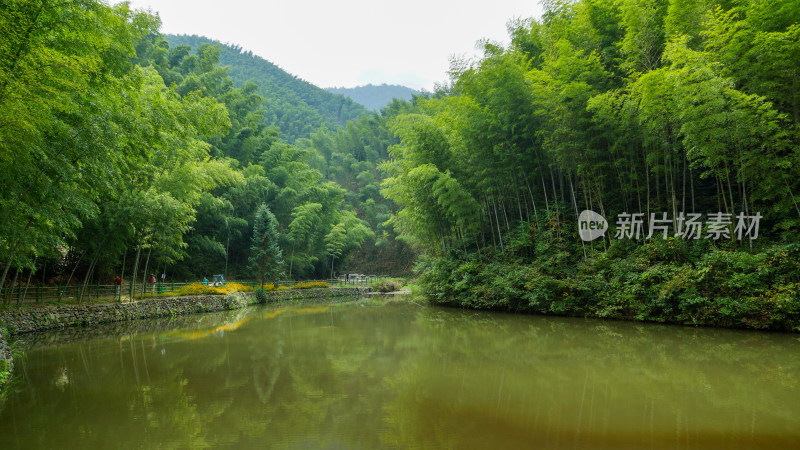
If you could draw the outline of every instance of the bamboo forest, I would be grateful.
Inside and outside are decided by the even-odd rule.
[[[270,61],[271,55],[212,35],[164,33],[167,13],[109,0],[0,0],[0,385],[0,435],[9,448],[798,448],[800,444],[800,77],[800,2],[793,0],[535,0],[539,16],[506,18],[506,37],[479,39],[474,56],[452,53],[442,80],[423,90],[388,80],[355,87],[321,87]],[[344,47],[320,42],[320,52],[359,53],[357,41]],[[362,40],[403,40],[387,31],[385,36],[362,35]],[[442,18],[441,38],[458,15]],[[312,39],[307,28],[286,39]]]

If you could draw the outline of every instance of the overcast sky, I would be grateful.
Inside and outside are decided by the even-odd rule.
[[[492,0],[479,2],[422,0],[399,0],[388,2],[377,0],[341,0],[337,1],[277,0],[254,1],[236,0],[131,0],[135,8],[149,9],[161,15],[163,33],[203,35],[225,43],[237,44],[274,63],[290,73],[321,87],[351,87],[367,84],[401,84],[417,89],[425,88],[431,90],[435,82],[446,81],[451,56],[475,56],[475,43],[482,38],[507,42],[506,23],[512,18],[540,17],[541,7],[537,0]]]

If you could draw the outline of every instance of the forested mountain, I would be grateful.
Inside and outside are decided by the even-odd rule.
[[[385,84],[375,85],[370,84],[353,88],[334,87],[325,89],[333,93],[343,95],[371,110],[377,111],[386,106],[394,99],[407,100],[411,100],[413,95],[419,94],[419,91],[404,86],[396,85],[389,85]]]
[[[416,102],[420,112],[398,116],[391,124],[403,143],[392,148],[382,193],[401,207],[391,220],[401,238],[414,242],[428,254],[419,268],[428,297],[444,304],[542,313],[585,315],[760,328],[796,329],[800,316],[800,207],[800,90],[800,3],[795,0],[754,1],[746,0],[583,0],[544,2],[546,10],[541,20],[518,21],[509,27],[511,41],[508,48],[486,42],[482,59],[455,65],[452,89],[444,97]],[[580,210],[591,210],[605,217],[609,228],[603,237],[586,243],[578,234]]]
[[[224,44],[202,36],[172,35],[163,35],[172,49],[185,44],[194,49],[203,44],[220,45],[219,65],[230,67],[228,73],[236,86],[241,87],[248,82],[254,83],[258,86],[255,91],[264,99],[265,120],[267,124],[279,126],[281,137],[291,143],[297,138],[306,137],[321,126],[331,129],[344,126],[350,120],[355,119],[366,113],[366,109],[359,104],[341,95],[333,94],[286,72],[272,63],[240,47]]]

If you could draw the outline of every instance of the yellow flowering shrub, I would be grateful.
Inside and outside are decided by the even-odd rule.
[[[199,283],[188,284],[180,287],[174,290],[163,294],[169,296],[202,295],[224,295],[236,292],[249,292],[254,290],[254,288],[240,283],[230,282],[224,286],[216,287]],[[291,289],[330,288],[329,283],[322,281],[297,282]],[[272,283],[263,285],[263,291],[280,291],[290,289],[289,287],[283,286],[277,286]]]
[[[291,287],[294,289],[302,289],[323,288],[329,288],[329,284],[324,281],[310,281],[308,282],[300,282]]]
[[[172,291],[167,293],[167,295],[176,295],[180,296],[187,295],[220,294],[226,294],[229,292],[223,287],[219,288],[205,285],[201,283],[192,283],[180,287]]]
[[[238,292],[249,292],[253,290],[253,288],[252,287],[241,284],[242,283],[228,282],[223,288],[228,290],[229,293]]]
[[[253,288],[239,283],[230,282],[223,286],[216,287],[199,283],[187,284],[164,294],[167,295],[181,296],[188,295],[225,295],[236,292],[248,292],[253,290]]]

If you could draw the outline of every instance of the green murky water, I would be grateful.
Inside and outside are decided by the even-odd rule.
[[[536,317],[425,308],[410,304],[371,306],[349,304],[259,308],[166,321],[117,325],[95,330],[69,330],[26,337],[25,359],[18,359],[16,380],[0,412],[0,448],[364,448],[800,448],[800,337],[792,335],[688,328],[590,320]]]

